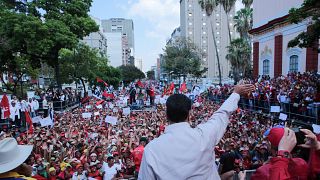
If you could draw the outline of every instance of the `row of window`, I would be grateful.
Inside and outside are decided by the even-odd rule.
[[[290,55],[289,68],[289,72],[298,72],[298,56],[296,55],[292,55],[291,57]],[[270,75],[270,60],[266,59],[264,60],[263,61],[263,75]]]

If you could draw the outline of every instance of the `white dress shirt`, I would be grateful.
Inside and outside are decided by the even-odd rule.
[[[230,114],[238,108],[238,103],[240,98],[239,94],[233,93],[213,115],[207,122],[199,125],[195,128],[191,128],[187,122],[177,123],[167,126],[164,133],[158,138],[150,142],[145,148],[139,174],[139,180],[182,180],[186,179],[203,180],[213,180],[220,179],[215,163],[215,158],[214,149],[215,145],[219,143],[225,132],[228,124]]]

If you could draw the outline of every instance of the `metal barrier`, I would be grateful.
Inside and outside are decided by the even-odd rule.
[[[301,112],[299,108],[301,108],[298,104],[294,103],[281,103],[274,101],[273,102],[254,99],[251,99],[241,98],[239,102],[239,107],[243,108],[244,109],[273,115],[277,115],[277,113],[274,113],[270,112],[271,105],[272,106],[280,106],[280,113],[283,113],[287,115],[289,120],[296,122],[302,121],[300,122],[303,124],[319,124],[320,104],[320,103],[310,103],[308,106],[304,107],[306,109],[302,111]],[[209,99],[218,103],[220,103],[224,101],[229,97],[227,96],[212,96],[210,97],[208,96]]]

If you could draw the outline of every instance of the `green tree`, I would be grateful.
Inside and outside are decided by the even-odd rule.
[[[235,6],[236,0],[218,0],[218,3],[222,5],[227,16],[226,15],[227,19],[227,26],[229,34],[229,42],[231,42],[232,41],[230,27],[229,18],[229,14],[233,7]]]
[[[137,79],[141,79],[145,78],[145,74],[139,69],[136,67],[132,65],[123,65],[117,68],[120,70],[122,76],[122,80],[127,84],[136,80]]]
[[[230,63],[232,67],[233,77],[235,84],[240,80],[240,78],[248,76],[251,71],[251,59],[250,61],[251,55],[251,47],[249,43],[245,39],[241,38],[238,38],[233,40],[228,48],[228,55],[227,53],[226,58]]]
[[[300,48],[313,47],[318,47],[318,42],[320,38],[320,1],[318,0],[305,0],[301,7],[299,8],[294,8],[290,9],[289,14],[289,21],[296,24],[306,19],[307,18],[311,17],[312,21],[312,23],[309,27],[308,31],[300,33],[300,34],[288,43],[288,46],[291,47],[299,46]],[[320,53],[320,49],[318,49],[319,51]]]
[[[96,74],[95,74],[97,67],[98,55],[98,51],[94,49],[92,49],[88,46],[82,43],[79,43],[77,47],[73,50],[64,49],[60,51],[60,54],[59,59],[61,63],[61,70],[60,77],[62,81],[60,82],[64,83],[68,83],[69,84],[75,81],[81,83],[84,88],[85,93],[86,91],[85,80],[91,79],[95,78]]]
[[[218,0],[200,0],[198,1],[202,9],[206,11],[206,15],[209,17],[211,17],[212,14],[214,10],[218,4]],[[213,37],[213,39],[215,50],[216,57],[218,65],[219,81],[220,86],[222,83],[222,81],[221,68],[219,55],[218,48],[215,36],[215,34],[213,26],[213,18],[208,18],[210,19],[210,21],[211,29]]]
[[[238,10],[235,17],[234,15],[234,21],[235,25],[234,25],[237,31],[238,32],[239,32],[241,38],[243,38],[249,41],[249,36],[248,31],[252,29],[253,24],[252,19],[252,15],[253,9],[251,8],[245,8]]]
[[[150,80],[155,80],[155,71],[153,70],[151,70],[146,73],[147,74],[147,78]]]
[[[194,76],[197,75],[198,77],[200,72],[205,73],[206,71],[203,72],[201,69],[201,55],[198,49],[194,44],[189,41],[185,39],[178,39],[178,40],[169,45],[166,46],[164,50],[164,68],[166,72],[174,75],[178,77],[179,77],[183,76],[184,78],[189,74]]]
[[[34,0],[32,1],[1,1],[0,24],[0,37],[3,37],[2,41],[8,42],[10,51],[5,52],[7,57],[24,54],[30,56],[29,60],[31,65],[39,67],[41,62],[45,62],[50,66],[54,67],[56,80],[59,87],[61,84],[60,79],[59,52],[63,49],[72,49],[77,45],[79,40],[93,32],[98,31],[98,27],[88,14],[91,6],[92,0],[81,0],[73,1],[57,0],[53,1],[41,0]],[[3,61],[9,61],[11,58],[5,58],[4,59],[0,52],[0,56]]]
[[[245,8],[250,8],[253,2],[253,0],[242,0],[242,2],[245,6]]]

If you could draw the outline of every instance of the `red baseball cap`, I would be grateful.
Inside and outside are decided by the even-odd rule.
[[[280,141],[284,134],[284,128],[280,128],[276,127],[278,128],[272,128],[270,131],[269,135],[267,136],[272,146],[278,147]]]

